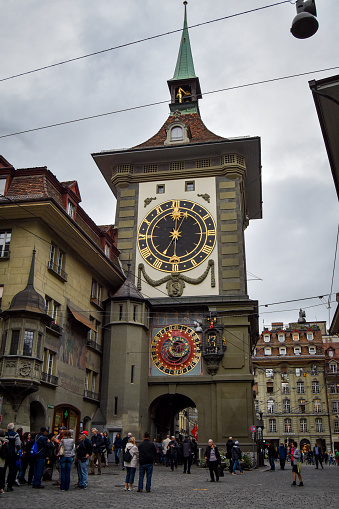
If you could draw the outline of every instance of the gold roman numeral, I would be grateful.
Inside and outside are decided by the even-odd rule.
[[[153,264],[154,267],[160,269],[162,265],[162,264],[161,260],[157,259],[156,259]]]
[[[216,234],[216,230],[214,229],[212,230],[208,230],[207,233],[208,236],[212,235],[215,236]]]
[[[209,255],[210,255],[213,249],[213,248],[207,245],[204,245],[204,246],[201,251],[206,254]]]
[[[197,264],[193,258],[191,261],[193,267],[196,267],[197,265]]]
[[[178,272],[179,268],[178,269],[178,264],[172,264],[172,272]]]
[[[143,258],[147,258],[148,257],[152,254],[149,248],[150,247],[147,247],[141,250],[140,251],[141,254]]]
[[[160,207],[162,206],[157,206],[156,209],[157,215],[161,214],[163,211],[164,210]]]

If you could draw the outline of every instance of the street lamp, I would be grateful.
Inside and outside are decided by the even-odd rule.
[[[299,39],[303,39],[308,38],[314,35],[317,31],[319,26],[318,22],[316,18],[317,14],[316,9],[315,0],[296,0],[296,6],[297,14],[292,23],[291,32],[293,36]]]

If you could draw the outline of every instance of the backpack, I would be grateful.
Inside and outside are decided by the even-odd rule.
[[[32,457],[36,457],[39,453],[37,441],[35,441],[31,449],[30,453]]]
[[[133,457],[132,454],[131,454],[129,449],[128,449],[124,451],[123,458],[124,462],[130,463]]]
[[[0,448],[0,458],[4,460],[8,457],[9,450],[7,442],[2,442],[2,444]]]

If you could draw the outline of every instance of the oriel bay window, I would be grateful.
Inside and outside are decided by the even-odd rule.
[[[32,356],[33,344],[34,333],[33,331],[25,330],[24,332],[24,336],[23,355],[26,356]]]

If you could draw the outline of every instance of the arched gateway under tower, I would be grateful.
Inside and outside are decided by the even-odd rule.
[[[251,443],[250,426],[254,424],[253,385],[251,353],[258,336],[257,302],[249,299],[247,291],[244,230],[252,219],[262,218],[260,142],[259,137],[229,138],[216,135],[206,128],[200,116],[199,105],[202,95],[199,78],[195,75],[185,8],[184,26],[174,77],[167,82],[170,93],[170,115],[156,134],[143,143],[128,149],[104,151],[92,155],[117,200],[116,220],[117,242],[121,262],[129,277],[120,289],[106,301],[106,315],[103,366],[101,408],[108,429],[130,431],[139,439],[147,429],[154,434],[166,432],[171,428],[175,413],[188,406],[197,407],[199,417],[199,444],[205,444],[210,437],[222,444],[229,435],[235,436],[244,444]]]

